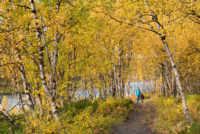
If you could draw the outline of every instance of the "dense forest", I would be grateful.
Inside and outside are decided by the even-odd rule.
[[[170,116],[175,108],[180,118],[177,117],[178,122],[183,121],[182,125],[191,128],[195,128],[194,134],[200,131],[199,121],[200,115],[200,64],[200,31],[200,0],[36,0],[1,0],[0,5],[0,94],[8,93],[18,97],[18,102],[14,107],[10,107],[7,101],[6,97],[0,96],[0,120],[3,126],[0,131],[2,133],[110,133],[110,128],[120,116],[119,122],[122,120],[123,116],[135,107],[133,100],[136,88],[134,83],[141,82],[146,83],[139,86],[146,95],[151,96],[156,96],[155,103],[160,109],[158,113],[158,117],[164,114],[163,120],[168,121],[172,124],[177,121],[172,121],[175,116]],[[161,110],[169,110],[168,115],[165,117],[166,112]],[[185,130],[185,133],[192,133],[192,130]],[[168,124],[167,129],[171,129]]]

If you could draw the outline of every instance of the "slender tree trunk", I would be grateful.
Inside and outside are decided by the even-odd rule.
[[[106,80],[105,78],[105,83],[104,96],[104,100],[108,99],[107,98],[107,85]]]
[[[87,98],[87,80],[85,76],[84,88],[85,94],[85,101]]]
[[[42,32],[42,38],[45,45],[46,54],[47,56],[48,62],[51,68],[51,60],[48,50],[45,37],[45,33],[43,29]],[[43,24],[42,19],[42,15],[40,15],[40,20],[41,24]],[[41,5],[41,0],[39,1],[40,3]],[[46,27],[44,25],[41,26]],[[39,12],[39,9],[38,10]]]
[[[165,96],[165,71],[164,67],[165,67],[163,63],[162,66],[162,95]]]
[[[44,111],[43,113],[42,102],[41,96],[39,92],[39,84],[38,82],[36,86],[38,86],[36,88],[38,92],[37,97],[39,105],[40,113],[43,117]]]
[[[121,83],[122,87],[121,85],[122,93],[122,98],[124,98],[125,92],[125,88],[124,90],[125,85],[124,78],[122,78],[122,85]]]
[[[45,74],[44,67],[44,46],[42,44],[41,35],[40,30],[37,23],[35,23],[36,35],[36,36],[39,41],[39,68],[40,76],[42,83],[43,88],[47,95],[47,96],[50,100],[51,107],[52,113],[54,117],[56,120],[60,120],[59,114],[58,113],[58,109],[56,103],[55,93],[53,89],[53,96],[50,92],[50,90],[48,86],[47,85]],[[36,8],[35,7],[34,0],[30,0],[31,10],[33,14],[33,19],[36,20],[37,20]],[[56,62],[55,60],[54,63]],[[57,55],[56,53],[55,55]]]
[[[32,97],[31,94],[32,91],[30,89],[30,85],[27,81],[26,74],[24,67],[21,63],[20,66],[20,70],[22,78],[22,81],[24,89],[28,102],[28,107],[31,108],[29,109],[33,111],[34,109],[34,102]],[[17,59],[21,61],[21,55],[19,53],[18,47],[17,49],[16,47]]]
[[[198,85],[198,90],[200,95],[200,82],[198,73],[197,71],[196,77]]]
[[[99,73],[98,79],[99,83],[98,81],[99,85],[99,97],[101,100],[102,96],[101,91],[102,91],[101,86],[101,82],[100,75]]]
[[[115,83],[114,70],[111,69],[111,82],[112,96],[113,98],[116,97],[116,88]]]
[[[26,115],[26,114],[23,104],[22,94],[20,92],[19,87],[19,83],[17,81],[17,77],[15,72],[14,76],[15,74],[14,79],[14,87],[17,91],[19,100],[19,110],[22,109],[23,110],[23,114]]]
[[[118,86],[119,94],[119,98],[121,98],[122,92],[122,67],[121,62],[122,58],[121,60],[121,53],[119,48],[118,53],[118,59],[119,57],[118,66],[118,70],[119,68],[118,73],[119,71],[118,76]]]
[[[151,75],[152,81],[152,90],[151,94],[153,95],[154,91],[156,88],[156,80],[154,80],[154,75],[152,71]]]
[[[166,76],[165,75],[166,79],[166,82],[170,91],[171,94],[172,90],[169,77],[168,68],[167,59],[165,59],[165,70],[166,74],[165,72]],[[168,93],[167,92],[166,90],[166,97]]]
[[[169,59],[171,63],[171,65],[173,69],[176,81],[178,87],[182,98],[182,102],[185,116],[191,123],[192,120],[189,113],[186,100],[185,97],[182,87],[179,75],[175,64],[172,57],[167,43],[165,39],[165,37],[161,37],[161,41],[162,40],[165,47],[165,49],[168,55]]]
[[[130,76],[130,72],[128,76],[128,81],[126,89],[128,94],[128,98],[129,100],[130,90],[131,92],[131,87]]]
[[[58,43],[57,34],[53,35],[55,36],[55,40],[54,49],[53,61],[52,65],[53,67],[52,82],[51,81],[52,85],[52,88],[51,86],[52,92],[52,96],[55,97],[56,97],[56,87],[57,89],[56,81],[56,77],[57,73],[56,69],[57,65],[58,53]]]
[[[188,80],[189,84],[191,90],[192,88],[192,94],[196,93],[196,92],[195,88],[193,88],[191,76],[189,76],[189,82]]]
[[[89,78],[90,90],[90,95],[89,93],[90,100],[93,100],[94,88],[93,90],[92,82],[90,74],[89,73]]]
[[[67,86],[67,103],[69,106],[70,102],[70,84],[68,83]],[[70,81],[70,76],[68,76],[68,81],[69,83]],[[82,84],[82,88],[83,86],[83,82],[81,80]]]
[[[135,93],[135,85],[137,84],[136,80],[137,70],[136,71],[135,69],[134,74],[133,87],[133,96]]]
[[[174,75],[172,75],[172,92],[175,97],[176,95],[176,83]],[[172,72],[173,74],[173,69]]]
[[[187,77],[185,80],[186,82],[186,88],[188,92],[189,95],[191,92],[188,84],[189,84]]]
[[[116,70],[115,57],[114,52],[113,55],[113,67],[114,73],[113,71],[114,76],[113,74],[114,78],[114,85],[115,91],[117,91],[116,95],[115,95],[117,98],[117,94],[120,92],[118,92],[117,79],[117,74]]]
[[[18,128],[20,128],[18,126],[12,119],[7,112],[2,106],[0,103],[0,110],[1,108],[0,114],[4,114],[2,115],[5,116],[11,123],[13,125]]]

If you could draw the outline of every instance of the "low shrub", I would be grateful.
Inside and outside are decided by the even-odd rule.
[[[143,93],[144,97],[144,99],[150,99],[152,96],[152,94]]]
[[[23,132],[23,126],[20,125],[20,123],[25,121],[24,116],[22,115],[10,115],[10,116],[17,125],[21,127],[19,129],[14,126],[2,115],[0,115],[0,127],[1,125],[0,130],[0,134],[7,134],[11,133],[18,134],[22,134]]]
[[[159,131],[164,132],[168,131],[170,133],[181,133],[179,134],[186,133],[195,133],[199,132],[200,126],[199,128],[199,123],[200,123],[198,119],[200,118],[200,95],[187,95],[186,98],[189,111],[190,114],[193,119],[194,123],[192,125],[188,124],[187,120],[186,120],[182,106],[182,101],[178,100],[170,95],[168,98],[164,97],[158,97],[158,98],[154,100],[154,102],[157,106],[157,116],[158,114],[157,122],[156,126]]]
[[[91,101],[90,105],[87,106],[89,107],[85,107],[83,111],[79,112],[77,111],[79,110],[75,110],[78,114],[72,118],[70,119],[70,112],[67,112],[64,117],[69,119],[69,122],[65,124],[65,127],[69,128],[65,130],[62,130],[69,133],[109,133],[111,126],[115,123],[116,123],[123,120],[122,119],[129,111],[130,110],[134,108],[134,106],[132,100],[128,99],[130,100],[126,99],[127,100],[122,99],[121,102],[119,100],[110,98],[106,101],[100,101],[102,100],[95,101]],[[70,108],[76,109],[81,107],[75,107],[77,108],[71,107]],[[74,102],[79,104],[76,105],[80,104],[80,102]],[[73,111],[70,109],[68,109],[68,111]]]
[[[40,116],[37,112],[32,113],[26,112],[26,116],[22,115],[11,115],[11,117],[20,127],[20,129],[15,128],[17,127],[12,126],[10,122],[1,115],[0,116],[0,133],[14,133],[18,134],[25,133],[55,133],[53,134],[62,133],[74,133],[79,134],[86,133],[90,134],[95,133],[95,134],[104,133],[110,133],[110,128],[111,130],[112,125],[120,122],[127,116],[128,112],[134,108],[133,100],[129,99],[122,99],[120,100],[111,98],[105,101],[99,100],[88,101],[90,100],[85,100],[77,101],[59,108],[60,121],[56,121],[52,116],[49,104],[45,104],[43,108],[44,108],[44,116]]]

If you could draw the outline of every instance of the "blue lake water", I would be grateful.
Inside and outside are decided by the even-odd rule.
[[[141,90],[143,87],[144,89],[142,90],[146,90],[148,89],[147,82],[145,85],[145,82],[131,82],[131,88],[130,93],[133,94],[134,94],[134,89],[136,90],[139,86]],[[18,96],[6,95],[8,99],[8,104],[10,107],[11,108],[18,103]],[[86,95],[86,97],[90,97],[89,96],[88,92],[84,93],[86,92],[79,92],[80,95],[76,95],[76,97],[81,97]],[[96,97],[97,97],[99,96],[98,89],[96,92]],[[125,94],[127,94],[127,86],[125,86]],[[2,96],[3,95],[0,95],[0,100]],[[23,99],[25,96],[26,95],[23,95]],[[3,102],[2,100],[1,105]]]
[[[16,96],[8,95],[4,95],[7,97],[8,101],[8,106],[11,108],[17,104],[19,99],[18,98],[17,94]],[[0,99],[4,96],[0,95]],[[25,96],[26,95],[22,95],[23,99]],[[3,99],[1,103],[2,105],[3,101]]]

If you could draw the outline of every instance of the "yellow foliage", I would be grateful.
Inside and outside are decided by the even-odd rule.
[[[156,125],[159,131],[161,132],[172,131],[173,133],[177,133],[177,129],[183,129],[187,127],[189,129],[191,126],[191,124],[188,124],[187,120],[185,118],[181,101],[179,101],[175,98],[171,97],[171,98],[160,97],[160,98],[155,99],[154,103],[158,106],[157,113],[158,116]],[[200,118],[200,96],[198,95],[187,95],[186,97],[189,111],[193,118],[196,119]],[[199,123],[199,121],[196,122]],[[181,128],[180,126],[181,124]]]
[[[8,104],[9,100],[5,94],[2,99],[3,103],[2,102],[2,106],[7,112],[8,108]]]
[[[34,113],[33,114],[29,114],[26,119],[28,123],[23,122],[24,128],[25,133],[39,133],[46,134],[56,133],[54,134],[60,133],[81,134],[85,133],[90,134],[97,133],[95,134],[102,133],[109,133],[111,126],[116,122],[115,118],[118,117],[126,115],[128,112],[128,108],[127,110],[120,101],[115,99],[109,99],[106,101],[91,101],[92,105],[91,106],[87,106],[84,110],[80,110],[82,105],[78,102],[77,101],[78,106],[73,106],[75,105],[68,106],[67,111],[62,111],[64,115],[61,115],[61,120],[57,121],[53,119],[51,114],[49,114],[51,109],[43,111],[45,112],[43,117],[38,116],[38,114]],[[126,102],[129,106],[129,110],[134,108],[130,106],[134,104],[127,100],[124,100],[124,104]],[[98,106],[95,112],[94,110],[95,106]],[[110,107],[110,110],[106,109]],[[46,107],[44,107],[46,110],[47,105]]]
[[[170,99],[163,100],[165,101],[163,102],[165,107],[170,107],[174,104],[175,100],[170,98]]]

